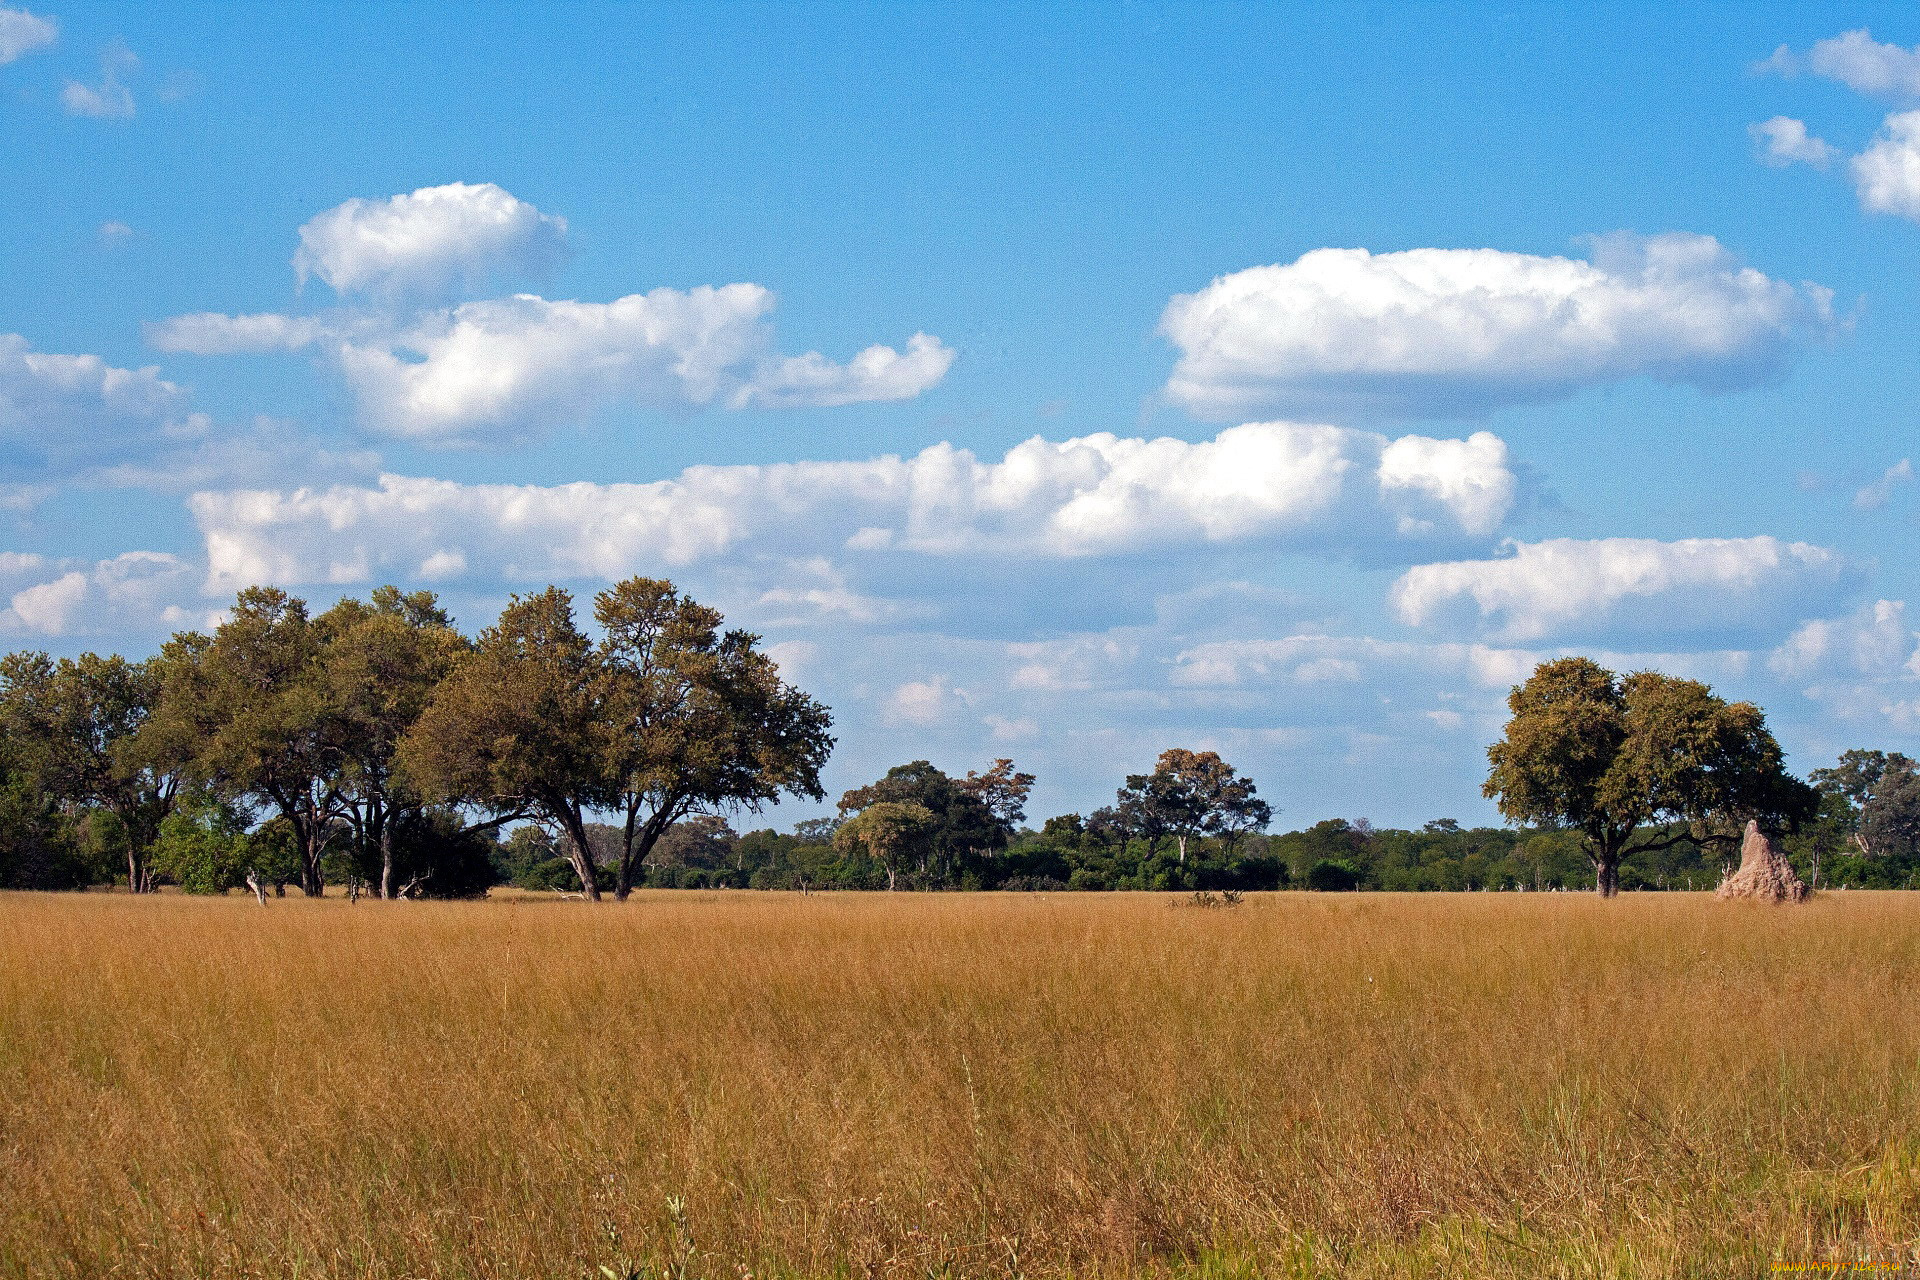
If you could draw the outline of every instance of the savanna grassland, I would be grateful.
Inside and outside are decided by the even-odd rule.
[[[1774,1264],[1907,1254],[1920,1232],[1920,895],[1837,892],[1798,909],[1750,909],[1695,895],[1268,895],[1212,910],[1160,895],[675,893],[598,906],[522,896],[466,904],[0,895],[0,1275],[397,1277],[1218,1275],[1703,1276],[1766,1274]]]

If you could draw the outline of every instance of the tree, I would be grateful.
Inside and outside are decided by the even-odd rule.
[[[1705,846],[1734,844],[1748,818],[1775,829],[1799,824],[1818,804],[1814,789],[1785,773],[1782,754],[1756,705],[1717,698],[1705,684],[1647,671],[1618,676],[1588,659],[1575,657],[1545,662],[1509,696],[1510,717],[1504,738],[1489,748],[1490,774],[1482,790],[1513,824],[1578,830],[1595,872],[1596,890],[1606,898],[1617,893],[1620,861],[1635,852],[1663,850],[1688,839]]]
[[[173,809],[180,780],[178,768],[149,758],[137,746],[138,736],[160,700],[162,665],[154,660],[138,663],[91,653],[53,663],[45,653],[13,653],[0,660],[0,730],[13,746],[17,765],[54,801],[69,805],[96,805],[113,815],[115,841],[122,845],[130,893],[152,890],[148,859],[162,822]]]
[[[938,828],[938,818],[927,806],[915,802],[881,800],[867,805],[834,832],[834,848],[846,853],[865,852],[887,869],[888,891],[896,890],[898,873],[917,863],[924,868],[926,861],[925,847]]]
[[[723,816],[698,813],[676,823],[660,836],[646,864],[658,868],[687,867],[710,870],[741,867],[738,852],[740,838]]]
[[[615,868],[615,897],[627,898],[636,874],[664,833],[687,816],[735,806],[754,811],[784,793],[817,800],[824,797],[818,777],[834,745],[828,708],[780,679],[777,664],[757,647],[760,637],[738,629],[721,633],[722,614],[681,595],[669,581],[633,577],[597,595],[594,614],[605,635],[596,656],[604,715],[607,778],[622,820],[622,846]]]
[[[1012,759],[998,758],[984,774],[971,771],[954,785],[959,792],[977,801],[997,822],[1010,831],[1025,819],[1025,803],[1036,780],[1035,775],[1015,771]]]
[[[833,817],[819,817],[798,821],[794,827],[794,838],[805,844],[830,844],[833,836],[845,819],[838,816]]]
[[[362,870],[384,900],[397,894],[395,837],[404,826],[425,830],[424,800],[398,764],[399,745],[469,647],[430,591],[407,593],[385,585],[373,591],[370,603],[344,599],[316,621],[323,640],[318,676],[328,703],[329,733],[337,745],[340,792]],[[512,814],[494,817],[485,827],[512,820]]]
[[[822,798],[817,776],[833,746],[827,708],[779,679],[777,665],[757,648],[758,637],[743,631],[719,632],[720,614],[680,595],[669,582],[635,577],[597,595],[594,612],[605,638],[596,646],[576,625],[571,596],[559,587],[513,601],[445,680],[400,746],[397,764],[427,800],[450,804],[476,802],[497,816],[533,816],[559,835],[589,900],[601,897],[588,816],[597,811],[619,816],[609,854],[615,896],[625,899],[640,867],[664,832],[692,813],[737,806],[754,809],[784,793]]]
[[[1172,836],[1177,844],[1180,863],[1185,863],[1189,839],[1205,836],[1219,836],[1230,850],[1247,833],[1265,829],[1273,819],[1272,807],[1257,797],[1255,785],[1214,752],[1197,752],[1175,748],[1162,752],[1151,774],[1129,776],[1118,793],[1114,814],[1119,824],[1148,841],[1150,849],[1161,839]]]
[[[499,879],[493,861],[498,842],[488,824],[467,824],[452,807],[408,807],[396,817],[390,843],[395,888],[389,896],[400,898],[482,898]]]
[[[1851,749],[1842,755],[1834,768],[1813,771],[1810,779],[1823,793],[1842,798],[1851,809],[1853,843],[1868,857],[1913,856],[1920,851],[1920,766],[1903,754]]]
[[[30,771],[21,769],[15,760],[16,744],[4,734],[0,734],[0,889],[72,889],[85,887],[94,877],[95,870],[81,854],[61,814]]]
[[[926,760],[919,760],[892,767],[878,782],[844,792],[837,806],[843,815],[859,812],[877,803],[919,804],[933,815],[934,826],[916,846],[919,862],[915,869],[924,881],[947,883],[968,859],[1006,848],[1014,822],[1024,815],[1022,805],[1033,778],[1013,771],[1011,761],[997,761],[986,775],[970,774],[968,779],[956,780]]]
[[[160,654],[161,690],[159,705],[139,733],[139,755],[229,799],[251,799],[274,809],[290,826],[300,861],[302,892],[316,898],[324,892],[323,861],[347,814],[339,729],[322,666],[324,631],[309,616],[305,602],[275,588],[252,587],[240,592],[230,616],[211,637],[183,632],[169,641]]]
[[[398,745],[397,763],[426,800],[448,804],[473,801],[504,822],[511,815],[528,815],[554,830],[588,900],[601,898],[586,827],[589,812],[614,806],[620,795],[608,769],[610,726],[604,708],[605,691],[592,643],[576,624],[570,594],[557,586],[531,596],[514,596],[495,624],[482,633],[471,655],[450,673]]]

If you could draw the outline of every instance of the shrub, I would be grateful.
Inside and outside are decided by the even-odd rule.
[[[1312,865],[1306,878],[1307,888],[1317,891],[1352,891],[1358,889],[1362,880],[1361,873],[1351,865],[1343,861],[1323,859]]]

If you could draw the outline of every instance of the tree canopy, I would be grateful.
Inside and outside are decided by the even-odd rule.
[[[838,805],[840,814],[856,816],[880,804],[908,804],[925,809],[929,816],[908,846],[913,854],[911,866],[888,861],[890,888],[902,872],[911,872],[918,882],[930,885],[960,882],[977,869],[980,860],[1005,847],[1024,814],[1024,804],[1036,779],[1015,769],[1012,760],[1002,758],[984,772],[971,772],[957,780],[924,759],[893,767],[878,781],[843,793]]]
[[[1244,834],[1265,829],[1273,820],[1272,806],[1258,798],[1253,780],[1241,776],[1215,752],[1172,748],[1161,754],[1152,773],[1129,776],[1117,795],[1115,807],[1096,812],[1092,820],[1096,827],[1146,839],[1151,846],[1169,837],[1175,840],[1180,861],[1185,862],[1189,840],[1207,836],[1221,837],[1230,849]]]
[[[322,863],[336,823],[344,817],[346,797],[340,734],[321,665],[325,631],[310,617],[306,603],[276,588],[254,587],[241,591],[231,612],[210,638],[186,632],[169,641],[160,654],[162,689],[158,705],[141,733],[146,756],[178,769],[197,785],[224,795],[270,807],[290,825],[300,862],[301,888],[310,897],[323,893]]]
[[[1753,703],[1726,703],[1702,683],[1648,671],[1617,675],[1587,658],[1570,657],[1542,663],[1508,698],[1511,715],[1503,738],[1489,749],[1490,774],[1482,790],[1514,824],[1577,830],[1594,868],[1596,888],[1604,897],[1617,893],[1620,861],[1630,853],[1662,850],[1687,840],[1705,845],[1736,842],[1741,825],[1750,818],[1775,829],[1796,826],[1815,811],[1819,799],[1811,787],[1786,773],[1781,751]]]
[[[132,893],[153,889],[149,863],[152,847],[175,803],[182,775],[174,762],[157,759],[140,747],[140,736],[158,701],[164,666],[157,660],[134,663],[118,656],[87,654],[54,662],[45,653],[25,652],[0,657],[0,733],[8,741],[14,769],[46,798],[57,804],[98,806],[111,821],[110,842],[120,847]]]
[[[430,799],[480,805],[501,820],[529,816],[555,829],[588,899],[602,896],[587,824],[593,811],[617,813],[622,819],[614,862],[614,893],[623,899],[635,883],[635,872],[667,829],[691,813],[730,807],[754,808],[783,794],[821,798],[818,774],[833,746],[826,707],[785,683],[751,632],[719,632],[720,614],[680,595],[669,582],[635,577],[598,594],[593,608],[605,637],[596,645],[576,623],[570,593],[557,587],[514,600],[439,688],[400,748],[399,761]]]

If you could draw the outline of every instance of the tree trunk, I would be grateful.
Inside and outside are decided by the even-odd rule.
[[[616,870],[616,880],[614,894],[616,902],[623,903],[627,901],[631,891],[632,875],[636,863],[634,846],[637,812],[630,806],[627,814],[623,833],[621,858]]]
[[[1178,850],[1178,862],[1183,866],[1186,860],[1187,842],[1187,838],[1185,834],[1176,835]]]
[[[890,865],[887,869],[887,874],[888,882],[887,887],[889,892],[895,891],[897,874],[894,868]]]
[[[120,818],[127,840],[127,859],[129,892],[135,894],[153,893],[155,889],[148,856],[158,835],[157,826],[139,806],[116,806],[113,811]]]
[[[585,833],[583,820],[577,815],[568,815],[564,823],[569,844],[568,857],[581,881],[583,895],[587,901],[600,902],[602,896],[599,889],[590,846]]]
[[[300,847],[301,859],[301,884],[303,895],[312,898],[324,897],[324,881],[321,866],[325,844],[325,827],[310,817],[303,821],[295,820],[295,833]]]
[[[392,824],[386,813],[382,812],[378,818],[379,844],[381,852],[381,877],[378,895],[384,900],[391,900],[394,896],[394,856],[392,830]]]
[[[259,904],[264,907],[267,905],[267,897],[263,886],[253,870],[249,869],[246,875],[246,883],[256,897]]]
[[[1596,861],[1596,892],[1603,898],[1611,898],[1618,894],[1618,856],[1604,856]]]

